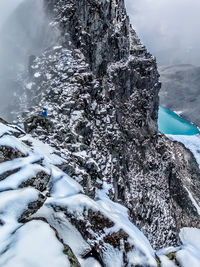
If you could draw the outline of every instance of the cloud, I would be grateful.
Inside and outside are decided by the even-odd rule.
[[[14,10],[22,1],[23,0],[5,0],[3,1],[4,0],[0,1],[0,28],[2,25],[6,20],[9,16]]]
[[[200,21],[199,16],[200,4],[200,0],[125,0],[128,12],[130,16],[131,22],[137,33],[150,52],[154,54],[160,64],[171,64],[188,63],[198,65],[200,65],[200,55],[199,51],[200,43],[200,33],[199,35]]]
[[[10,121],[16,114],[11,114],[10,110],[17,110],[19,107],[19,103],[16,103],[16,99],[20,98],[23,92],[23,84],[19,78],[20,75],[25,75],[27,72],[30,60],[30,56],[35,56],[39,55],[49,46],[53,45],[56,41],[60,33],[49,24],[49,20],[44,11],[43,6],[43,0],[0,0],[0,78],[0,116]]]

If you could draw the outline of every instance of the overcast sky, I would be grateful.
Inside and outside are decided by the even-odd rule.
[[[21,1],[22,3],[22,0],[0,0],[0,27],[2,24],[6,19],[12,12]]]
[[[132,24],[143,43],[145,44],[150,52],[157,57],[158,64],[170,64],[189,63],[197,65],[200,65],[200,9],[200,0],[125,0],[128,13],[131,19]],[[0,27],[8,16],[22,0],[0,0]]]
[[[200,65],[200,0],[125,0],[127,7],[127,11],[130,16],[132,24],[143,43],[147,46],[148,50],[157,57],[157,61],[161,64],[170,64],[189,63],[197,65]]]

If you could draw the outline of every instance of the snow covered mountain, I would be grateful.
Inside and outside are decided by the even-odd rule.
[[[143,266],[156,267],[160,263],[164,266],[179,266],[186,267],[192,263],[194,267],[198,266],[200,262],[199,256],[200,242],[199,244],[200,230],[193,228],[185,228],[181,230],[180,238],[183,243],[183,246],[166,248],[159,251],[154,251],[148,240],[130,220],[127,208],[109,199],[109,191],[113,185],[104,182],[102,189],[97,189],[94,200],[84,193],[84,188],[72,178],[62,171],[62,167],[67,161],[59,156],[60,152],[30,135],[25,134],[23,130],[13,125],[9,125],[1,119],[0,126],[0,211],[0,265],[5,267],[18,266],[22,267],[31,266],[39,267],[88,266],[94,267],[103,266]],[[193,202],[200,215],[200,208],[192,197]]]
[[[43,266],[81,266],[99,266],[103,261],[106,266],[112,266],[116,260],[117,266],[122,266],[124,262],[146,263],[150,266],[155,266],[154,252],[146,238],[129,220],[126,208],[108,199],[107,192],[110,187],[104,183],[104,189],[98,190],[95,201],[83,193],[83,188],[58,167],[66,163],[64,159],[57,155],[58,151],[27,135],[23,131],[16,127],[0,123],[0,172],[1,176],[0,187],[1,210],[0,221],[1,226],[0,249],[0,266]]]
[[[18,122],[29,135],[17,127],[12,126],[2,121],[0,139],[2,162],[0,166],[1,190],[3,214],[1,219],[3,237],[1,254],[3,266],[23,266],[22,262],[35,266],[100,266],[157,266],[161,260],[164,267],[188,264],[186,258],[198,262],[199,242],[191,239],[187,235],[199,236],[198,229],[192,229],[182,227],[200,227],[199,205],[200,201],[200,171],[193,154],[182,145],[163,136],[157,129],[159,80],[155,58],[148,53],[131,27],[126,12],[123,0],[103,0],[99,1],[81,0],[44,0],[44,6],[51,25],[60,33],[56,43],[48,46],[41,55],[32,55],[27,71],[18,78],[21,93],[18,97],[20,113],[13,110],[18,116]],[[41,244],[49,244],[48,256],[40,256],[43,247],[36,245],[41,236]],[[47,107],[49,115],[46,120],[40,117],[41,107]],[[31,233],[30,239],[34,238],[33,247],[28,247],[27,231]],[[27,254],[23,254],[22,247],[27,247]],[[16,203],[16,208],[12,208],[11,203]],[[169,249],[159,250],[169,246],[174,246]],[[39,256],[32,256],[32,250]],[[181,241],[186,245],[180,247]]]

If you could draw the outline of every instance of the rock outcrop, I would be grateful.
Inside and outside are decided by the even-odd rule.
[[[111,199],[124,205],[128,208],[131,221],[144,232],[154,248],[172,245],[179,243],[178,232],[181,226],[192,226],[199,227],[199,215],[190,198],[185,185],[199,204],[200,196],[195,188],[200,182],[200,174],[199,169],[191,153],[179,144],[170,141],[157,131],[158,97],[160,86],[155,58],[151,56],[140,42],[129,23],[123,0],[72,0],[65,0],[49,1],[45,0],[45,5],[53,25],[58,27],[61,33],[59,42],[56,46],[48,48],[42,56],[34,58],[29,77],[24,81],[24,88],[29,87],[24,93],[32,100],[29,104],[31,108],[24,112],[22,117],[39,114],[41,106],[47,107],[50,119],[54,125],[48,132],[33,128],[33,135],[57,148],[65,160],[60,168],[81,184],[86,195],[93,199],[97,198],[97,189],[102,189],[104,182],[110,184],[109,195]],[[124,243],[126,247],[126,234],[119,232]],[[88,221],[88,213],[84,220]],[[81,222],[76,220],[77,225]]]

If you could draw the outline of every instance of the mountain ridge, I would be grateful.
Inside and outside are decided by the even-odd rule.
[[[155,58],[151,56],[141,44],[135,33],[129,25],[123,1],[91,1],[79,1],[75,2],[63,0],[54,2],[46,2],[51,4],[52,23],[61,29],[61,37],[58,45],[46,51],[42,56],[35,59],[32,65],[32,74],[25,82],[24,87],[31,83],[31,89],[25,90],[31,100],[32,111],[24,112],[25,117],[39,113],[40,107],[47,106],[49,113],[49,118],[56,127],[52,128],[47,132],[40,127],[32,131],[33,136],[37,136],[42,140],[60,148],[68,159],[67,163],[63,170],[69,173],[75,179],[80,182],[90,197],[95,197],[95,188],[99,188],[105,180],[114,186],[110,191],[111,199],[124,204],[128,207],[133,221],[147,236],[154,247],[178,243],[178,230],[180,225],[190,226],[190,215],[181,202],[181,193],[190,202],[189,197],[182,186],[181,169],[171,158],[175,151],[179,150],[178,145],[173,145],[157,132],[158,100],[158,93],[160,86]],[[89,57],[101,53],[101,48],[106,54],[113,49],[110,62],[105,63],[103,57],[91,63]],[[187,167],[185,174],[189,180],[194,179],[198,182],[200,175],[198,166],[195,167],[195,179],[191,175],[191,166],[181,156]],[[172,176],[180,185],[180,193],[175,192],[170,186]],[[101,46],[103,25],[108,30],[103,40],[104,45]],[[182,216],[185,218],[180,223],[175,219]],[[176,154],[180,165],[183,166],[177,153]],[[110,34],[113,41],[109,41]],[[156,231],[157,235],[151,234]],[[189,209],[193,210],[191,204]],[[180,146],[180,151],[184,150]]]
[[[200,227],[198,211],[190,198],[189,191],[196,201],[200,203],[200,193],[196,190],[200,182],[200,173],[199,168],[191,152],[177,142],[173,142],[157,131],[157,123],[160,83],[155,58],[148,53],[129,24],[123,1],[112,0],[92,1],[88,0],[74,1],[67,0],[49,1],[44,2],[52,25],[60,30],[60,37],[57,43],[46,49],[42,55],[33,57],[29,67],[29,73],[20,80],[23,87],[23,92],[21,96],[21,110],[18,114],[20,123],[30,123],[28,129],[30,135],[51,146],[64,161],[59,168],[63,174],[53,174],[56,181],[63,190],[74,190],[73,185],[78,183],[85,195],[81,200],[72,194],[71,198],[50,204],[53,212],[44,216],[47,221],[52,220],[52,216],[58,216],[56,220],[62,222],[62,216],[56,214],[62,211],[73,224],[90,247],[88,255],[96,253],[98,258],[102,265],[109,266],[107,259],[105,243],[111,244],[120,253],[115,256],[120,259],[117,266],[130,266],[129,261],[135,266],[156,266],[155,257],[147,250],[151,264],[146,262],[146,254],[139,253],[139,259],[135,256],[129,258],[126,249],[132,248],[128,241],[126,233],[117,228],[117,233],[112,231],[113,224],[108,220],[102,218],[97,209],[92,212],[87,208],[88,202],[95,207],[99,198],[98,205],[103,206],[102,198],[111,204],[110,211],[120,211],[128,217],[130,221],[144,233],[152,246],[151,250],[171,246],[176,246],[180,244],[179,231],[182,227]],[[46,128],[37,120],[33,123],[34,118],[40,115],[41,107],[47,107],[49,115],[47,119],[52,123]],[[40,188],[51,185],[46,177]],[[105,191],[105,183],[108,187],[106,193],[109,199],[98,192]],[[62,175],[67,179],[67,186],[62,184]],[[79,202],[77,214],[75,205],[75,201]],[[46,148],[40,142],[39,150]],[[109,228],[112,233],[106,232],[104,228]],[[124,250],[119,247],[122,240]],[[102,237],[104,230],[108,235]],[[82,213],[82,219],[76,217]],[[67,222],[63,222],[67,230]],[[53,189],[50,198],[55,193]],[[65,204],[65,211],[61,209]],[[122,209],[121,204],[127,207]],[[40,213],[37,218],[42,218]]]

